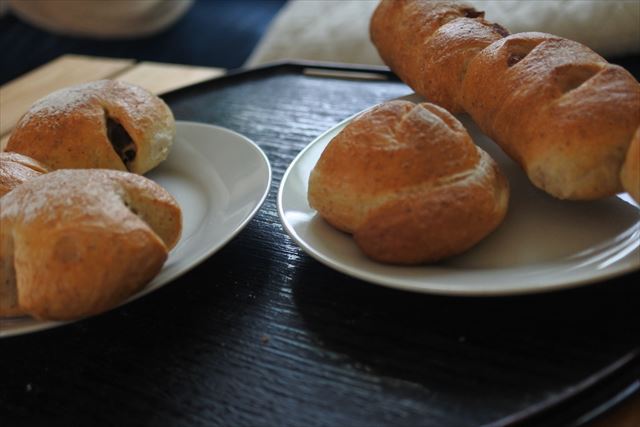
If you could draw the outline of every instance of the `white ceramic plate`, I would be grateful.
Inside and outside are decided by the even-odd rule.
[[[351,276],[377,284],[409,291],[465,296],[489,296],[533,293],[567,288],[602,280],[640,268],[640,209],[626,194],[594,202],[573,202],[556,200],[532,186],[520,168],[511,160],[465,116],[459,116],[477,144],[490,154],[500,165],[510,182],[511,196],[508,214],[503,224],[486,239],[466,253],[438,264],[412,267],[392,266],[374,262],[360,252],[350,235],[338,231],[322,220],[306,201],[309,174],[327,144],[351,119],[345,121],[320,136],[302,151],[292,163],[283,177],[278,196],[278,209],[281,220],[288,234],[310,255],[326,265]]]
[[[140,292],[123,303],[128,303],[161,287],[189,270],[217,251],[247,225],[263,203],[268,193],[271,180],[271,170],[267,157],[257,145],[244,136],[224,128],[205,124],[189,122],[177,122],[177,138],[167,160],[147,175],[167,189],[177,200],[183,212],[183,229],[181,239],[172,251],[158,276]],[[11,319],[0,319],[0,337],[4,337],[38,331],[65,324],[62,322],[40,321],[27,317]]]

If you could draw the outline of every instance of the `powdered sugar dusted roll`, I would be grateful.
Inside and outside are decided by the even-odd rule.
[[[168,250],[176,244],[181,232],[181,211],[175,200],[166,190],[147,178],[127,172],[94,169],[90,170],[59,170],[33,179],[20,185],[1,198],[0,225],[0,317],[27,314],[43,319],[70,319],[99,313],[113,307],[146,285],[160,270],[167,257]]]
[[[21,153],[40,161],[51,169],[80,168],[107,168],[143,174],[156,166],[167,157],[175,135],[175,122],[169,107],[157,96],[138,86],[118,81],[102,80],[70,87],[54,92],[38,101],[22,117],[10,137],[6,150]]]

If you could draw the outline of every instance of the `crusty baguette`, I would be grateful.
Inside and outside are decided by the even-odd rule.
[[[505,216],[508,202],[508,184],[495,163],[487,154],[475,145],[461,123],[443,108],[427,103],[417,105],[407,101],[392,101],[380,105],[354,119],[327,146],[311,173],[308,190],[309,203],[330,224],[353,235],[357,244],[366,255],[377,261],[399,264],[412,264],[436,261],[463,252],[473,246],[497,227]]]
[[[399,0],[381,2],[371,18],[370,35],[381,57],[394,72],[418,94],[454,113],[462,112],[461,97],[462,81],[469,61],[481,50],[493,42],[507,35],[508,31],[499,25],[490,23],[483,19],[484,13],[477,11],[471,6],[463,3],[449,2],[432,2],[428,3]]]
[[[19,121],[9,139],[6,150],[21,153],[40,161],[51,169],[80,168],[107,168],[143,174],[165,160],[175,136],[175,122],[171,111],[161,99],[141,87],[119,81],[101,80],[62,89],[52,93],[36,102]]]
[[[120,171],[94,169],[90,170],[60,170],[29,180],[1,198],[0,225],[0,316],[12,316],[26,314],[42,319],[71,319],[95,314],[113,307],[146,285],[159,271],[167,257],[168,250],[179,238],[181,227],[180,209],[173,197],[157,184],[139,175]]]
[[[640,124],[640,86],[633,76],[621,67],[607,63],[603,58],[579,43],[543,33],[525,33],[506,36],[506,32],[491,33],[492,25],[485,20],[482,13],[463,3],[420,0],[382,0],[371,20],[371,37],[381,56],[396,73],[418,93],[456,112],[463,110],[469,113],[479,126],[508,154],[522,166],[533,184],[560,199],[588,200],[609,196],[621,190],[620,173],[633,133]],[[446,63],[458,66],[441,67],[444,56]],[[438,49],[425,48],[437,43]],[[448,31],[464,27],[467,31]]]
[[[601,57],[583,45],[576,42],[542,33],[521,33],[512,35],[492,44],[477,55],[470,64],[463,85],[463,102],[466,109],[483,131],[502,147],[509,155],[521,165],[534,185],[561,199],[588,200],[609,196],[621,191],[620,171],[634,131],[640,123],[640,87],[633,77],[621,67],[609,64]]]
[[[40,175],[48,172],[47,168],[43,165],[35,160],[23,155],[16,153],[4,152],[0,152],[0,198],[17,186],[28,180]]]

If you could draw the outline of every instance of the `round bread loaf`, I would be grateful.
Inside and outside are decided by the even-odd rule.
[[[52,93],[36,102],[18,122],[9,139],[6,150],[27,155],[43,163],[53,170],[71,168],[107,168],[143,174],[156,166],[166,158],[175,136],[175,121],[169,108],[160,98],[140,87],[120,81],[102,80],[65,88]]]
[[[28,157],[17,153],[5,152],[0,152],[0,198],[17,186],[26,181],[48,172],[47,168],[40,163]]]
[[[621,180],[623,187],[631,196],[636,202],[640,204],[640,126],[636,131],[633,138],[627,153],[626,158],[621,171]]]
[[[24,183],[0,199],[2,206],[0,216],[0,317],[28,314],[41,319],[71,319],[95,314],[113,307],[143,287],[158,273],[167,257],[167,252],[178,240],[181,229],[181,211],[175,200],[166,190],[145,177],[121,171],[92,169],[55,171]]]
[[[475,145],[461,123],[443,108],[428,103],[416,104],[405,101],[392,101],[377,106],[353,120],[328,144],[310,175],[308,191],[309,204],[328,222],[337,228],[353,235],[357,244],[365,254],[375,260],[388,263],[409,264],[431,262],[464,252],[485,237],[500,224],[506,213],[508,202],[508,183],[491,157]]]

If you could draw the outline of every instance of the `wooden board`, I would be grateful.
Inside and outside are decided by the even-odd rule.
[[[211,68],[170,64],[147,62],[143,62],[117,75],[116,79],[129,82],[144,87],[154,93],[161,94],[222,75],[224,74],[224,70],[219,68]]]

